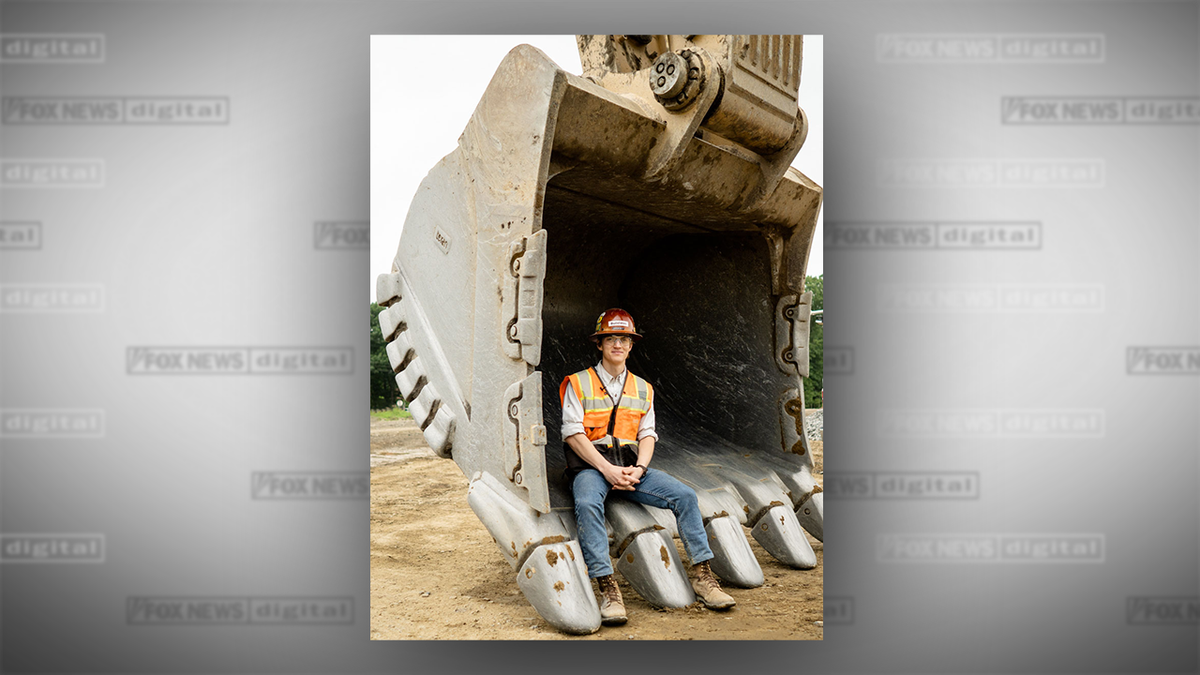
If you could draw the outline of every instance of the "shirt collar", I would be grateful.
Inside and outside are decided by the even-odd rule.
[[[604,368],[603,361],[601,361],[595,366],[595,370],[606,386],[617,380],[623,380],[627,375],[629,371],[627,366],[620,375],[614,377]]]

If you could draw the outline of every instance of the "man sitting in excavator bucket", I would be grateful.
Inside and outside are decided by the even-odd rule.
[[[603,625],[624,625],[626,617],[622,596],[613,574],[605,525],[605,502],[610,498],[620,498],[672,511],[676,519],[679,534],[696,573],[691,586],[701,601],[711,609],[729,609],[737,603],[722,590],[708,563],[714,557],[709,545],[695,491],[662,470],[649,470],[656,440],[653,387],[645,380],[629,372],[625,364],[635,341],[640,339],[631,314],[615,307],[600,314],[592,339],[603,357],[597,365],[566,377],[559,388],[563,412],[562,434],[567,465],[566,476],[572,487],[575,517],[584,560],[591,578],[596,579],[600,592],[600,611]]]

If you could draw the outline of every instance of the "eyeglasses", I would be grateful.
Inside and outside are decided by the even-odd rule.
[[[621,346],[630,346],[632,343],[632,338],[625,336],[606,336],[604,339],[604,343],[609,344],[613,344]]]

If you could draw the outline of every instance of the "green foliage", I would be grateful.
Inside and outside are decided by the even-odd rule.
[[[823,388],[823,326],[816,322],[817,317],[813,317],[810,326],[809,361],[810,373],[805,385],[805,408],[819,408],[823,406],[821,393]],[[823,310],[823,274],[815,277],[811,276],[806,277],[806,290],[813,292],[812,311]]]
[[[388,409],[394,407],[399,396],[399,391],[394,379],[394,375],[386,351],[386,346],[377,320],[378,314],[385,308],[375,303],[370,303],[370,406],[372,410]]]
[[[403,408],[394,406],[390,408],[381,410],[372,410],[370,414],[371,420],[387,420],[410,419],[413,415]]]

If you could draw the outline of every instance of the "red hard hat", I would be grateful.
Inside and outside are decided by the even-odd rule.
[[[642,336],[635,332],[635,325],[632,316],[623,309],[615,308],[604,311],[598,318],[595,333],[590,337],[594,341],[598,341],[603,335],[627,335],[632,337],[635,341],[640,340]]]

